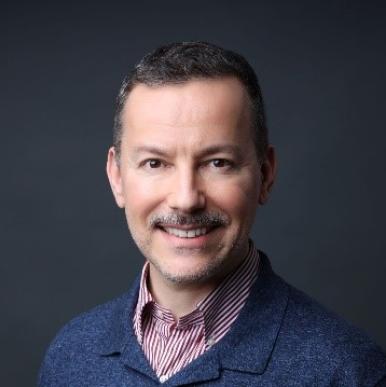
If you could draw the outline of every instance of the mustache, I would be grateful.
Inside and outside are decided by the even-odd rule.
[[[159,226],[166,225],[197,225],[211,227],[220,226],[224,226],[229,224],[229,217],[223,213],[217,212],[204,212],[206,213],[194,214],[180,214],[176,213],[170,214],[156,214],[151,217],[149,221],[150,226],[154,227]]]

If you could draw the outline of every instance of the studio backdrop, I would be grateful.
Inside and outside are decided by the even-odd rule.
[[[266,105],[271,144],[275,145],[279,162],[277,179],[269,203],[258,211],[252,237],[258,247],[268,254],[276,271],[289,282],[363,329],[386,349],[386,308],[385,167],[386,13],[384,1],[267,1],[176,2],[35,2],[6,2],[0,13],[1,69],[1,143],[2,147],[0,296],[1,300],[1,373],[3,386],[33,386],[36,382],[37,372],[47,346],[60,327],[74,316],[127,290],[142,266],[143,259],[130,238],[123,212],[115,206],[105,173],[106,152],[112,141],[112,122],[115,98],[124,75],[145,53],[162,44],[175,41],[205,40],[239,52],[248,59],[258,74]]]

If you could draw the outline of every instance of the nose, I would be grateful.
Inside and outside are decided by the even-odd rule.
[[[191,213],[204,208],[206,204],[206,200],[203,189],[200,186],[199,176],[190,168],[185,168],[176,172],[172,182],[170,182],[169,193],[167,200],[168,207],[176,211],[187,213]]]

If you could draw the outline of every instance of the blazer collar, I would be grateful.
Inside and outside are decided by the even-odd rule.
[[[134,335],[132,320],[133,312],[137,302],[140,277],[138,276],[135,280],[131,289],[120,297],[117,300],[113,306],[111,315],[109,316],[108,327],[96,344],[96,348],[98,353],[105,356],[116,354],[121,354],[131,339],[131,331]]]
[[[269,261],[267,257],[264,253],[260,252],[261,260],[261,271],[259,277],[253,287],[246,304],[235,322],[228,335],[224,338],[223,345],[219,345],[219,352],[220,358],[223,368],[247,372],[252,372],[262,374],[265,370],[271,357],[285,314],[287,308],[289,297],[289,287],[282,279],[273,272]],[[242,354],[242,356],[235,356],[235,354]]]

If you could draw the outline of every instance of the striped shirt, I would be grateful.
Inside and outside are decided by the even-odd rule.
[[[164,308],[155,302],[147,286],[147,280],[149,268],[149,262],[145,263],[142,272],[139,294],[133,323],[136,336],[149,362],[161,382],[165,381],[203,353],[224,337],[231,327],[232,323],[236,320],[248,297],[250,290],[258,275],[259,259],[258,252],[250,240],[249,252],[238,268],[233,272],[227,275],[217,288],[204,298],[191,313],[181,317],[176,321],[170,310]]]

